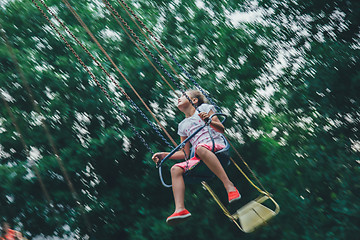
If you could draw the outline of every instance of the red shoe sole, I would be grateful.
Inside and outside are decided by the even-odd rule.
[[[231,203],[237,200],[241,199],[241,195],[237,196],[239,197],[233,199],[228,202]]]
[[[168,225],[173,226],[181,223],[185,221],[190,217],[191,217],[191,215],[189,212],[188,214],[179,216],[171,217],[167,218],[166,222],[167,222]]]

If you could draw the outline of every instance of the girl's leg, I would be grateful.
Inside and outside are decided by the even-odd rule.
[[[173,166],[171,169],[172,187],[175,205],[175,213],[177,213],[185,209],[184,200],[185,189],[185,185],[183,177],[184,170],[181,167],[177,166]]]
[[[230,181],[225,171],[220,162],[214,153],[206,148],[201,146],[200,146],[196,149],[196,153],[199,157],[207,166],[222,182],[228,193],[236,190],[233,183]]]

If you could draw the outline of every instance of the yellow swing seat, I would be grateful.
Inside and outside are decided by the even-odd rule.
[[[246,233],[252,232],[257,228],[267,223],[268,221],[279,213],[280,209],[279,205],[271,198],[267,195],[263,195],[252,201],[248,203],[239,209],[238,209],[236,213],[232,215],[233,218],[238,220],[241,228],[240,229]],[[275,204],[275,210],[272,210],[262,204],[264,202],[269,199]]]
[[[250,202],[239,209],[236,213],[231,215],[228,209],[222,204],[220,200],[214,192],[206,182],[202,181],[203,186],[212,196],[216,202],[223,211],[223,212],[229,219],[233,221],[236,226],[243,232],[248,233],[253,232],[257,228],[267,223],[270,219],[278,214],[280,210],[279,205],[275,201],[267,192],[259,191],[263,194],[256,199]],[[273,202],[275,206],[275,210],[272,210],[262,204],[264,202],[269,199]]]

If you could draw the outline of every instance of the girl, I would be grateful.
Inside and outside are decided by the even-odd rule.
[[[175,164],[171,169],[172,187],[175,205],[175,210],[173,214],[167,218],[166,222],[170,225],[174,225],[183,221],[191,216],[190,212],[185,207],[184,202],[185,186],[183,176],[183,174],[201,161],[203,161],[207,166],[222,182],[228,194],[229,203],[233,201],[241,198],[240,194],[228,177],[220,162],[212,151],[212,143],[211,138],[208,132],[208,128],[205,127],[190,140],[192,146],[195,146],[195,156],[187,161]],[[207,101],[204,95],[198,90],[190,90],[185,93],[191,100],[193,104],[191,104],[188,98],[184,95],[179,98],[177,106],[179,110],[185,114],[185,119],[179,123],[178,129],[178,133],[182,142],[197,129],[202,126],[207,119],[215,112],[214,106],[206,104]],[[222,137],[221,137],[224,132],[224,126],[215,115],[210,123],[212,136],[215,142],[214,151],[217,151],[225,147]],[[163,159],[168,153],[166,152],[160,152],[154,154],[152,157],[153,161],[156,163]],[[185,159],[185,154],[181,149],[169,158],[172,159]],[[188,141],[184,147],[187,157],[190,152],[190,145]],[[193,103],[197,108],[196,110]]]

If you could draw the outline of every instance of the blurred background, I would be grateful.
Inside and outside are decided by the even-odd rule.
[[[264,0],[174,0],[131,1],[99,0],[0,0],[0,93],[0,221],[6,221],[28,239],[243,239],[251,240],[272,239],[360,239],[360,142],[359,137],[360,105],[360,2],[353,0],[286,0],[282,1]],[[242,233],[222,212],[210,195],[199,185],[187,185],[185,202],[193,218],[179,226],[170,227],[164,222],[174,209],[171,189],[162,186],[151,158],[153,152],[171,151],[172,143],[141,101],[146,104],[169,134],[178,144],[177,125],[185,116],[176,108],[177,94],[183,90],[197,88],[198,84],[229,119],[225,124],[227,135],[241,157],[232,152],[233,157],[250,178],[255,180],[242,161],[246,162],[266,189],[280,205],[281,212],[266,225],[251,234]],[[232,213],[259,195],[257,191],[232,164],[226,171],[242,194],[242,199],[228,207]],[[220,181],[215,178],[210,184],[222,202],[226,203],[226,194]],[[164,168],[165,180],[169,183],[170,160]],[[127,5],[148,29],[134,21]],[[143,101],[133,92],[128,80]],[[150,35],[156,36],[157,42]]]

